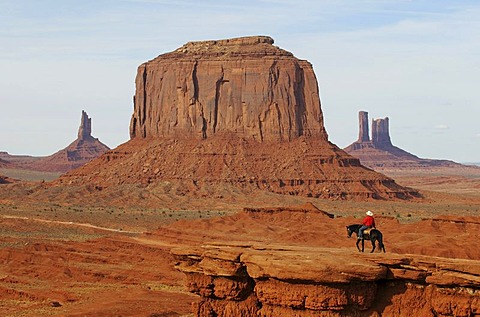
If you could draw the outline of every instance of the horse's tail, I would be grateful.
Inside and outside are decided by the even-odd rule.
[[[383,241],[383,235],[379,230],[378,233],[378,237],[379,247],[384,253],[386,252],[385,247]]]

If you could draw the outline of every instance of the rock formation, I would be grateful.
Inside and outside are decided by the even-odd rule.
[[[94,184],[98,189],[129,183],[141,183],[153,188],[167,182],[181,185],[181,195],[194,194],[208,187],[210,192],[221,191],[226,185],[249,190],[266,190],[277,193],[338,199],[355,198],[410,198],[418,195],[416,191],[399,186],[393,180],[363,167],[359,162],[329,142],[324,126],[317,81],[311,64],[296,58],[290,53],[273,45],[273,39],[264,35],[216,41],[190,42],[172,52],[164,54],[139,66],[136,79],[136,92],[134,98],[134,109],[130,125],[131,140],[82,169],[63,177],[60,181],[72,184]]]
[[[478,261],[435,258],[411,255],[396,255],[364,257],[350,251],[320,248],[284,247],[269,246],[260,248],[232,244],[191,248],[180,248],[172,250],[178,260],[177,268],[186,274],[188,289],[202,298],[193,308],[194,316],[202,317],[213,316],[276,317],[351,316],[480,316],[480,281],[478,274],[480,267]]]
[[[387,253],[358,253],[355,247],[355,240],[346,238],[345,225],[360,221],[354,218],[330,217],[314,207],[302,206],[298,208],[247,209],[232,216],[173,224],[154,233],[160,239],[169,239],[178,246],[171,251],[177,259],[176,267],[187,276],[186,284],[189,290],[201,298],[193,307],[194,316],[202,317],[209,316],[265,316],[301,317],[324,316],[415,316],[419,317],[438,316],[480,316],[480,253],[474,250],[475,238],[480,226],[480,217],[450,217],[423,220],[416,223],[403,224],[390,217],[377,216],[377,224],[383,233]]]
[[[110,148],[91,135],[91,120],[85,111],[82,111],[81,123],[78,132],[78,138],[65,148],[52,155],[45,158],[37,163],[36,166],[40,169],[44,168],[46,170],[53,171],[66,172],[84,165],[109,150]]]
[[[358,142],[362,143],[371,141],[370,140],[369,133],[368,116],[368,112],[360,111],[359,114],[359,137]]]
[[[372,120],[372,141],[375,146],[381,148],[386,148],[391,147],[393,146],[390,139],[389,130],[389,118],[387,117],[383,119],[376,119]]]
[[[91,120],[85,111],[82,111],[81,121],[77,139],[65,148],[49,156],[45,157],[20,156],[8,155],[8,161],[13,162],[18,168],[38,171],[59,172],[63,173],[79,167],[94,159],[109,150],[110,148],[91,135]]]
[[[452,161],[444,160],[423,159],[393,145],[390,138],[389,127],[389,118],[377,119],[372,119],[372,135],[371,140],[368,135],[368,112],[359,111],[359,139],[344,149],[348,153],[353,156],[359,158],[362,164],[371,168],[381,170],[384,168],[403,168],[438,167],[445,167],[462,166]]]
[[[82,114],[81,123],[78,132],[78,140],[84,140],[93,138],[91,135],[91,118],[89,118],[86,112],[82,110]]]
[[[203,138],[227,132],[261,141],[269,140],[276,141],[291,140],[300,136],[310,136],[327,141],[327,135],[324,128],[317,83],[311,64],[306,61],[295,59],[291,53],[274,46],[272,37],[259,36],[215,41],[191,42],[170,53],[164,54],[142,65],[138,68],[134,101],[134,110],[130,127],[131,138],[168,137],[189,137]]]

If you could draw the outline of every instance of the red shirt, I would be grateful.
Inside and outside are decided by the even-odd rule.
[[[371,216],[367,216],[363,219],[362,224],[370,227],[376,227],[375,225],[375,221],[373,217]]]

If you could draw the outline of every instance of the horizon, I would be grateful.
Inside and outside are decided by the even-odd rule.
[[[107,1],[63,1],[49,0],[40,2],[33,1],[0,1],[0,68],[0,99],[4,121],[0,127],[0,150],[13,155],[48,156],[65,147],[76,138],[81,111],[85,110],[92,119],[92,135],[112,149],[129,140],[128,129],[133,108],[134,83],[137,66],[161,54],[174,50],[189,41],[217,39],[254,35],[272,36],[276,45],[313,64],[319,85],[321,105],[329,140],[342,149],[358,139],[358,111],[368,111],[370,119],[390,117],[390,137],[394,145],[422,158],[453,160],[457,162],[480,162],[480,128],[476,121],[480,116],[480,98],[475,79],[480,77],[480,22],[477,17],[480,12],[480,3],[473,1],[382,1],[361,3],[353,1],[295,1],[275,0],[231,2],[207,1],[201,4],[191,1],[125,0],[114,3]]]

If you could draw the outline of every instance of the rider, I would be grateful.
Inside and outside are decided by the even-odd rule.
[[[363,239],[363,232],[368,228],[375,228],[375,221],[373,217],[373,212],[369,211],[366,212],[366,217],[364,218],[362,222],[362,226],[359,229],[358,235],[358,239]]]

